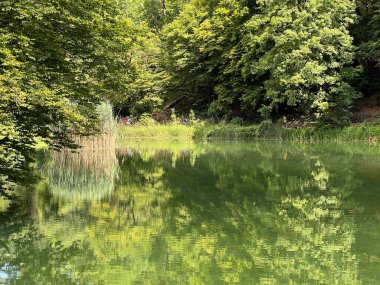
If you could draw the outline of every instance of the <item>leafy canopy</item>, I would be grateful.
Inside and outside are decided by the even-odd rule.
[[[114,0],[99,0],[79,1],[67,0],[49,1],[5,0],[0,2],[0,172],[1,192],[11,188],[15,179],[28,181],[27,171],[34,154],[35,137],[39,137],[49,144],[57,148],[64,146],[72,146],[71,142],[72,136],[92,133],[96,128],[95,108],[100,100],[112,96],[124,89],[127,82],[131,80],[130,72],[131,66],[129,52],[136,36],[135,25],[121,11]]]

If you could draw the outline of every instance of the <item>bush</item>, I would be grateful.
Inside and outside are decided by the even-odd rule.
[[[150,115],[146,114],[142,114],[139,120],[136,124],[136,125],[145,126],[153,126],[157,124],[156,122]]]
[[[231,124],[236,125],[244,125],[244,123],[245,123],[243,118],[238,117],[234,117],[230,122]]]

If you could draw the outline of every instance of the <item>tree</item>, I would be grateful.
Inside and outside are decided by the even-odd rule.
[[[139,34],[131,50],[131,62],[134,72],[131,82],[125,88],[125,92],[120,92],[113,102],[116,108],[124,109],[129,114],[137,117],[144,113],[150,114],[160,109],[166,94],[166,87],[168,79],[168,74],[164,69],[162,63],[162,56],[163,52],[161,39],[145,24],[139,24]]]
[[[120,10],[115,1],[92,0],[84,2],[70,0],[48,1],[43,2],[20,0],[15,1],[5,0],[0,3],[0,183],[1,192],[11,189],[17,180],[27,182],[29,175],[29,166],[34,154],[35,137],[39,137],[53,147],[58,148],[65,146],[73,147],[72,136],[93,133],[96,129],[96,121],[95,108],[99,101],[120,92],[130,80],[130,58],[129,51],[134,39],[134,25]]]
[[[354,22],[354,1],[350,0],[343,1],[294,1],[288,2],[284,5],[283,1],[259,1],[258,13],[249,20],[246,25],[248,32],[244,40],[247,44],[248,52],[243,55],[243,77],[253,78],[262,87],[264,103],[259,110],[265,117],[267,113],[281,112],[285,106],[303,114],[311,112],[324,124],[344,125],[349,122],[350,107],[356,96],[355,90],[350,86],[350,82],[356,74],[356,70],[352,66],[354,53],[353,40],[349,34],[348,27]],[[256,102],[255,98],[246,97],[247,102]]]
[[[223,57],[231,45],[230,39],[235,40],[234,30],[240,29],[238,23],[241,18],[246,12],[243,4],[239,5],[237,1],[224,1],[220,4],[216,1],[192,1],[184,6],[183,10],[174,20],[163,29],[163,36],[165,43],[165,48],[168,54],[167,59],[167,68],[172,76],[171,84],[168,91],[175,96],[187,96],[191,103],[188,107],[188,111],[192,108],[199,110],[206,109],[211,102],[216,98],[214,90],[217,81],[223,77],[223,63],[229,60]]]
[[[374,0],[361,0],[357,2],[358,20],[357,24],[353,26],[352,31],[355,40],[355,44],[359,47],[355,58],[360,62],[364,69],[364,71],[358,86],[365,95],[372,95],[372,93],[377,92],[380,88],[380,79],[379,74],[380,68],[380,5],[378,1]]]
[[[355,17],[355,6],[353,0],[335,1],[258,1],[253,3],[249,1],[221,0],[219,1],[193,1],[185,5],[180,15],[164,29],[169,57],[169,69],[173,74],[174,84],[178,90],[185,90],[181,93],[201,94],[192,101],[203,99],[202,105],[212,103],[209,110],[212,114],[232,116],[241,113],[254,116],[260,114],[262,118],[276,119],[282,116],[296,113],[298,116],[312,114],[323,124],[345,125],[349,121],[350,107],[357,94],[350,84],[360,69],[352,68],[354,52],[353,40],[348,30]]]

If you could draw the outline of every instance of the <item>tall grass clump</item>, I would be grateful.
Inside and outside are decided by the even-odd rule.
[[[65,200],[99,200],[109,195],[114,189],[115,177],[117,177],[119,166],[115,151],[117,134],[117,124],[114,119],[111,104],[107,102],[103,102],[97,107],[98,123],[98,134],[88,137],[76,137],[74,142],[82,148],[75,152],[66,149],[59,152],[52,152],[42,171],[44,176],[48,177],[49,185],[54,196],[58,196]]]
[[[51,153],[51,160],[45,168],[44,174],[48,179],[52,194],[68,201],[100,200],[108,196],[112,193],[119,170],[119,166],[115,151],[114,149],[96,149],[86,148],[76,153],[67,151],[55,152]]]
[[[102,102],[97,108],[98,123],[98,127],[99,133],[93,136],[87,137],[82,137],[76,138],[75,142],[80,146],[84,148],[101,149],[109,149],[107,148],[113,149],[116,147],[117,129],[117,123],[113,115],[113,110],[112,105],[108,102]]]
[[[0,197],[0,213],[3,212],[5,212],[8,208],[10,204],[10,201],[2,197]]]

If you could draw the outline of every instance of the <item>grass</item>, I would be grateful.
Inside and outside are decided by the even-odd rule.
[[[292,128],[288,128],[272,125],[260,124],[262,125],[247,126],[225,125],[206,126],[197,130],[195,134],[195,138],[206,139],[228,138],[229,139],[257,139],[280,140],[313,141],[331,140],[336,141],[342,140],[347,141],[363,141],[380,142],[380,125],[374,125],[366,124],[354,125],[341,129],[320,129],[312,127]]]
[[[144,125],[124,126],[120,126],[118,133],[120,141],[131,139],[167,139],[188,140],[192,140],[194,137],[195,127],[191,126],[187,126],[178,124],[168,124],[166,125]]]
[[[119,146],[123,141],[135,139],[147,139],[160,140],[164,139],[175,140],[184,140],[225,139],[256,140],[277,140],[300,141],[323,141],[327,140],[334,141],[364,141],[376,143],[380,142],[380,124],[360,124],[354,125],[341,129],[320,129],[312,127],[293,128],[289,128],[273,125],[267,122],[264,122],[258,125],[243,126],[231,124],[216,124],[200,123],[193,126],[186,126],[177,124],[159,125],[149,125],[121,126],[119,129]]]
[[[341,129],[320,129],[310,128],[288,129],[279,129],[275,130],[275,134],[282,140],[291,140],[322,141],[326,140],[341,141],[359,141],[380,142],[380,125],[373,125],[362,124],[358,125],[354,125]]]
[[[119,169],[117,158],[114,149],[101,149],[85,148],[76,154],[68,151],[56,152],[51,153],[51,159],[45,166],[45,172],[50,184],[51,191],[55,196],[60,197],[65,200],[75,201],[92,200],[100,200],[110,194],[114,189],[115,177],[117,177]]]
[[[59,152],[56,151],[48,152],[48,156],[41,169],[50,183],[51,192],[56,196],[66,200],[74,201],[99,200],[109,195],[114,189],[114,183],[119,171],[119,166],[115,151],[117,135],[117,124],[113,116],[112,107],[107,101],[98,106],[97,110],[99,121],[99,134],[87,137],[76,137],[73,139],[80,148],[74,152],[70,149],[64,149]],[[40,138],[35,138],[35,150],[48,150],[49,146]]]

